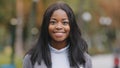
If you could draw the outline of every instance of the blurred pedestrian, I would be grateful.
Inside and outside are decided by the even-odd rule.
[[[41,27],[40,34],[37,44],[25,55],[23,62],[23,68],[92,68],[91,58],[87,52],[88,50],[86,42],[85,42],[81,36],[81,33],[79,28],[76,22],[74,14],[72,10],[66,3],[62,2],[57,2],[48,7],[44,14],[42,23]]]
[[[114,68],[119,68],[119,58],[120,57],[116,56],[114,58]]]

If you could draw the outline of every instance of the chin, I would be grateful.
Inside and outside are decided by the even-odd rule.
[[[57,39],[53,41],[57,42],[65,42],[67,40],[61,39]]]

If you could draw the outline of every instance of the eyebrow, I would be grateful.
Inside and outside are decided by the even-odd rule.
[[[52,20],[50,19],[55,20],[57,19],[53,18],[49,19]]]
[[[64,18],[61,20],[68,20],[69,22],[69,19],[68,18]],[[56,18],[51,18],[52,20],[56,20]]]

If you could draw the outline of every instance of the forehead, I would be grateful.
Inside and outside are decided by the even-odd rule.
[[[51,17],[58,16],[68,17],[67,16],[67,15],[65,11],[61,9],[58,9],[54,11]]]

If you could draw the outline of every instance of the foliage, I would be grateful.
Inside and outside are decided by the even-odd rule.
[[[11,0],[5,1],[7,0],[0,0],[0,3],[3,3],[1,4],[0,5],[0,23],[9,23],[10,20],[12,16],[11,13],[12,15],[11,11],[12,13],[12,4]]]
[[[11,61],[11,57],[10,59],[11,55],[11,50],[12,49],[8,48],[6,50],[0,53],[0,58],[3,58],[1,59],[0,60],[0,66],[6,64],[12,64],[10,63]],[[15,63],[16,68],[22,68],[22,59],[20,57],[16,56],[15,55],[14,61],[14,65]]]

